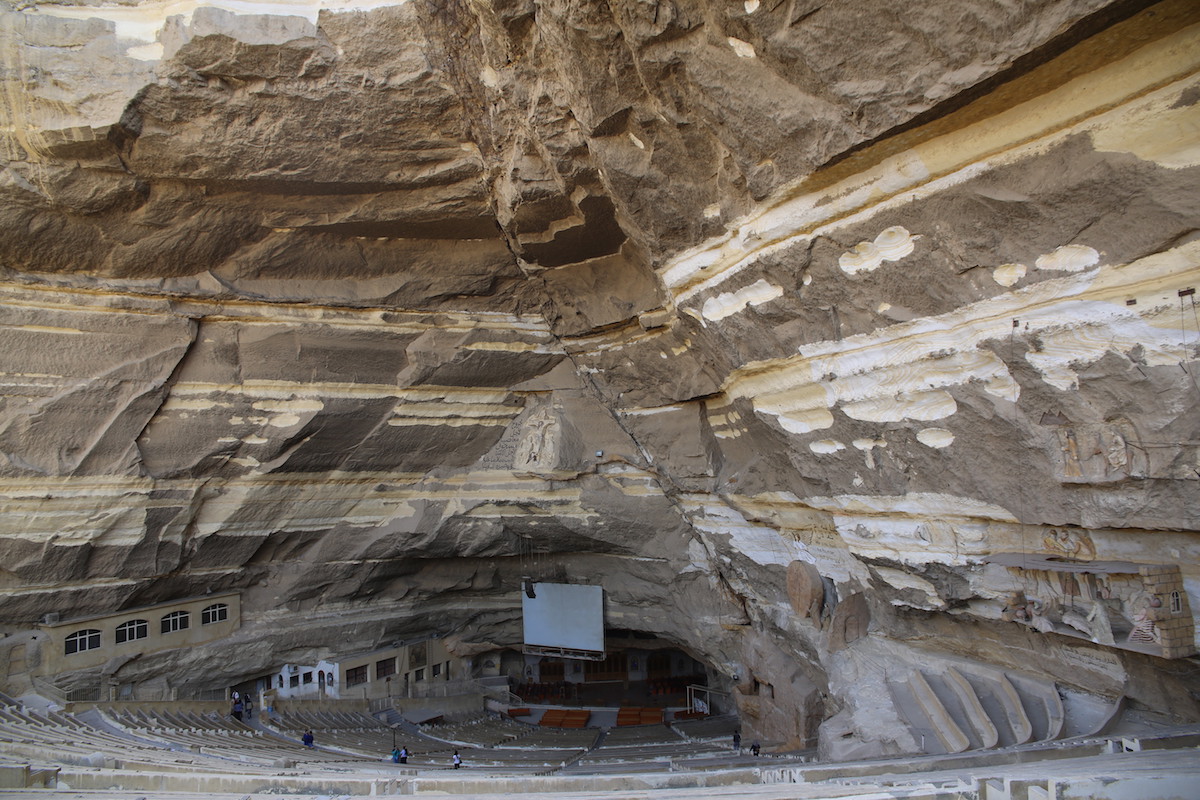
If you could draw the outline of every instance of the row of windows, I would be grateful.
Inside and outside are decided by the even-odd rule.
[[[65,640],[65,655],[101,648],[101,631],[94,629],[88,629],[69,634]],[[120,644],[148,638],[149,622],[143,619],[136,619],[121,623],[115,630],[115,643]],[[167,634],[184,630],[190,628],[190,611],[174,611],[163,616],[160,621],[160,633]],[[216,603],[201,610],[201,623],[205,625],[226,621],[229,613],[229,605],[224,603]]]
[[[367,683],[369,679],[369,663],[345,670],[346,687],[349,688]],[[376,679],[385,680],[396,673],[396,658],[392,657],[375,662]],[[297,688],[302,684],[312,684],[314,675],[310,670],[303,673],[291,675],[287,682],[288,688]],[[430,669],[431,677],[436,678],[444,674],[449,677],[450,661],[434,664]],[[425,680],[426,668],[420,668],[406,676],[406,680],[421,681]],[[318,682],[323,689],[326,682],[326,673],[320,670],[317,674]],[[278,678],[278,687],[282,689],[285,685],[285,677],[281,675]]]
[[[345,671],[345,679],[347,688],[367,683],[369,665],[362,665]],[[384,679],[396,673],[396,663],[394,657],[376,662],[376,680]],[[431,677],[436,678],[445,673],[448,678],[450,662],[432,664],[430,668]],[[411,675],[411,681],[418,682],[425,680],[426,674],[426,668],[418,668]]]
[[[430,668],[430,674],[431,678],[438,678],[444,673],[449,680],[450,668],[450,662],[432,664]],[[419,682],[425,680],[426,669],[422,668],[418,668],[412,675],[412,681]]]
[[[290,688],[296,688],[302,684],[307,685],[313,683],[314,673],[309,670],[301,674],[292,674],[287,680],[286,685]],[[326,683],[326,674],[323,670],[315,673],[320,686],[323,690]],[[284,688],[285,684],[285,679],[283,675],[278,676],[278,688]]]

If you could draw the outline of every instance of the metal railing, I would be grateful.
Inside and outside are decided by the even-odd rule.
[[[423,683],[411,686],[412,698],[427,698],[446,697],[471,694],[479,694],[487,698],[510,704],[523,702],[509,691],[506,678],[502,683],[492,683],[479,679],[462,679],[450,681]]]
[[[99,682],[92,684],[77,685],[66,691],[66,702],[97,702],[105,699],[102,695],[103,688]]]

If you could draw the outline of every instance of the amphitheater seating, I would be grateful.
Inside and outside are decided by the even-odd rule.
[[[620,746],[628,746],[671,743],[678,743],[687,741],[675,731],[673,726],[658,725],[654,726],[619,727],[609,730],[605,735],[603,743],[604,748]]]
[[[381,759],[390,754],[394,742],[407,748],[409,755],[406,767],[417,770],[450,769],[453,752],[458,752],[465,766],[476,771],[487,770],[502,774],[515,774],[545,772],[556,769],[585,750],[587,746],[571,741],[564,747],[541,747],[523,743],[518,747],[504,747],[518,737],[539,730],[533,726],[498,717],[424,726],[419,731],[409,724],[394,732],[388,724],[361,713],[293,711],[272,716],[269,724],[294,735],[305,729],[313,730],[321,747],[366,758],[373,756]],[[595,737],[595,731],[588,731],[589,741]]]
[[[550,727],[541,727],[528,725],[529,732],[510,743],[499,747],[514,747],[561,751],[573,751],[580,753],[593,747],[600,731],[590,728],[574,729]]]
[[[452,743],[408,730],[395,734],[391,727],[376,718],[360,712],[290,711],[273,714],[263,720],[265,725],[291,737],[299,738],[304,730],[313,730],[318,747],[357,755],[361,757],[381,759],[389,755],[395,743],[407,747],[410,753],[407,766],[415,768],[440,768],[448,765],[454,748]]]
[[[303,731],[303,730],[388,728],[385,724],[371,715],[357,711],[292,711],[285,713],[276,713],[269,716],[272,726],[286,730]]]
[[[200,747],[181,746],[151,737],[115,732],[97,724],[91,724],[74,715],[53,711],[41,712],[14,706],[2,706],[0,710],[0,756],[27,759],[44,765],[51,754],[56,764],[83,764],[141,770],[171,770],[186,769],[198,772],[224,773],[230,769],[230,757],[218,747],[216,752]],[[243,763],[237,768],[246,772],[265,772],[275,769],[272,764]]]
[[[692,740],[730,739],[739,728],[740,724],[736,716],[730,715],[717,716],[676,722],[672,725],[680,735]]]
[[[428,731],[431,735],[443,740],[482,748],[498,746],[517,740],[533,729],[529,724],[515,721],[509,718],[496,716],[455,723],[445,723],[429,727]]]
[[[243,793],[374,794],[467,793],[477,790],[482,775],[490,792],[522,792],[522,776],[562,775],[565,780],[590,780],[587,784],[538,783],[539,791],[586,791],[591,795],[631,785],[619,782],[628,774],[637,786],[655,786],[670,773],[671,787],[745,784],[739,795],[767,800],[816,796],[933,798],[951,796],[1005,797],[1050,796],[1063,780],[1090,780],[1096,774],[1153,783],[1176,797],[1180,786],[1193,787],[1200,774],[1194,749],[1200,742],[1200,726],[1137,738],[1083,738],[1022,744],[961,754],[836,764],[803,764],[805,754],[735,755],[725,737],[737,722],[733,717],[692,720],[672,726],[637,726],[604,731],[544,728],[500,717],[435,727],[432,731],[480,746],[456,745],[410,729],[400,734],[413,755],[404,767],[388,763],[376,737],[393,736],[392,728],[359,712],[306,712],[280,720],[280,726],[324,722],[317,739],[355,743],[367,752],[308,750],[286,734],[276,735],[215,712],[130,708],[79,715],[0,703],[0,780],[6,788],[66,785],[100,799],[115,786],[144,796],[171,791],[200,799],[209,785]],[[457,747],[467,771],[450,770],[450,753]],[[271,758],[287,754],[285,769]],[[797,794],[802,783],[818,794]],[[705,772],[722,771],[710,784]],[[1107,790],[1107,776],[1095,788]]]
[[[204,754],[220,753],[223,757],[268,766],[298,762],[327,765],[361,761],[361,757],[328,752],[324,750],[306,748],[297,741],[270,734],[218,713],[147,711],[138,712],[118,711],[110,714],[108,718],[114,724],[139,738],[184,748]]]

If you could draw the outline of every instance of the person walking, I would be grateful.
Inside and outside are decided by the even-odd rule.
[[[733,747],[736,753],[740,756],[741,744],[741,737],[740,730],[736,730],[733,735],[732,738]]]
[[[312,730],[306,730],[302,737],[302,741],[305,746],[311,749],[314,747],[314,736]]]
[[[394,748],[391,754],[392,762],[397,764],[400,763],[401,753],[400,749]]]
[[[453,765],[453,769],[459,769],[462,764],[462,760],[457,750],[455,750],[452,757]]]
[[[402,747],[399,754],[399,763],[403,764],[407,764],[409,753],[406,747]]]

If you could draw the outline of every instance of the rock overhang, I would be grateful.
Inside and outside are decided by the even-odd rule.
[[[973,22],[944,20],[931,3],[900,12],[679,3],[657,9],[566,3],[416,3],[287,19],[204,9],[170,24],[157,64],[122,46],[122,26],[47,20],[50,3],[8,15],[6,46],[31,69],[7,139],[5,289],[11,392],[4,403],[7,506],[37,510],[8,532],[14,621],[57,607],[130,606],[210,583],[245,591],[248,614],[335,607],[392,621],[354,629],[368,639],[413,626],[418,606],[435,604],[491,641],[515,635],[510,611],[483,625],[477,612],[513,586],[527,537],[584,574],[604,576],[627,628],[638,615],[718,666],[735,663],[765,679],[792,657],[807,671],[779,706],[820,712],[809,695],[833,662],[881,645],[854,625],[796,613],[786,598],[790,564],[813,563],[838,599],[869,605],[877,636],[900,641],[928,626],[956,653],[997,617],[1013,576],[979,564],[988,553],[1040,548],[1045,526],[1082,525],[1103,557],[1133,558],[1142,546],[1169,548],[1195,585],[1196,420],[1186,289],[1196,281],[1194,137],[1186,132],[1196,104],[1194,13],[1179,3],[1062,3],[1033,14],[978,7]],[[986,658],[1017,663],[1027,634],[998,627]],[[84,102],[80,58],[107,76]],[[1071,642],[1044,669],[1069,681]],[[1154,668],[1126,660],[1117,670],[1149,675]],[[895,608],[947,614],[889,618]],[[863,45],[846,58],[847,30]]]

